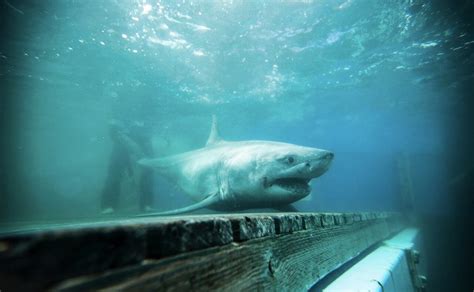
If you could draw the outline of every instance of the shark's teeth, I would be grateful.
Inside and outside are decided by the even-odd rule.
[[[292,191],[296,192],[303,191],[307,191],[309,188],[309,184],[308,186],[309,181],[308,179],[294,178],[282,178],[274,180],[270,186],[275,185],[277,185],[282,188]]]

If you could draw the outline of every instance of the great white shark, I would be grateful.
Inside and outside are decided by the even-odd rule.
[[[328,169],[334,156],[331,152],[325,150],[272,141],[244,141],[232,142],[222,140],[218,134],[217,119],[213,116],[211,131],[205,147],[196,150],[162,158],[150,159],[145,158],[138,161],[140,165],[152,168],[162,175],[173,181],[188,195],[197,203],[183,208],[157,213],[147,213],[142,216],[171,215],[189,212],[204,208],[222,211],[232,211],[256,208],[272,208],[284,211],[296,211],[290,204],[303,198],[310,194],[311,190],[309,182],[325,173]]]

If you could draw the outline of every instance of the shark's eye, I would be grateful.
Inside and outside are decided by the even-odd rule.
[[[288,163],[292,164],[294,162],[294,158],[291,156],[290,155],[287,159]]]

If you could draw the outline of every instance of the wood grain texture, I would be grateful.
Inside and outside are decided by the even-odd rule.
[[[113,289],[124,288],[133,290],[152,289],[175,291],[186,289],[199,290],[214,289],[227,290],[246,289],[269,290],[295,290],[304,289],[329,272],[375,243],[401,228],[402,220],[397,213],[282,213],[205,215],[132,219],[46,227],[0,235],[0,288],[6,291],[20,291],[42,290],[51,288],[77,290],[105,288]]]
[[[349,214],[256,214],[220,217],[221,220],[230,220],[234,240],[229,244],[190,251],[159,259],[147,259],[140,264],[65,281],[59,284],[55,289],[66,290],[106,289],[112,291],[120,290],[201,291],[208,290],[233,291],[246,290],[269,291],[301,291],[307,289],[324,276],[371,246],[401,229],[402,225],[401,218],[395,214],[383,213]],[[270,227],[269,218],[273,220],[274,228]]]

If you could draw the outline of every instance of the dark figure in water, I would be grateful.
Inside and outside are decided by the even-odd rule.
[[[140,158],[153,156],[150,136],[143,122],[134,121],[128,128],[121,121],[114,120],[109,123],[110,136],[113,142],[105,185],[102,194],[102,200],[101,205],[103,214],[111,213],[115,211],[118,205],[118,201],[122,182],[125,175],[134,176],[137,178],[140,211],[146,211],[151,209],[153,197],[152,196],[153,183],[152,178],[152,171],[148,169],[134,167],[134,165]]]

